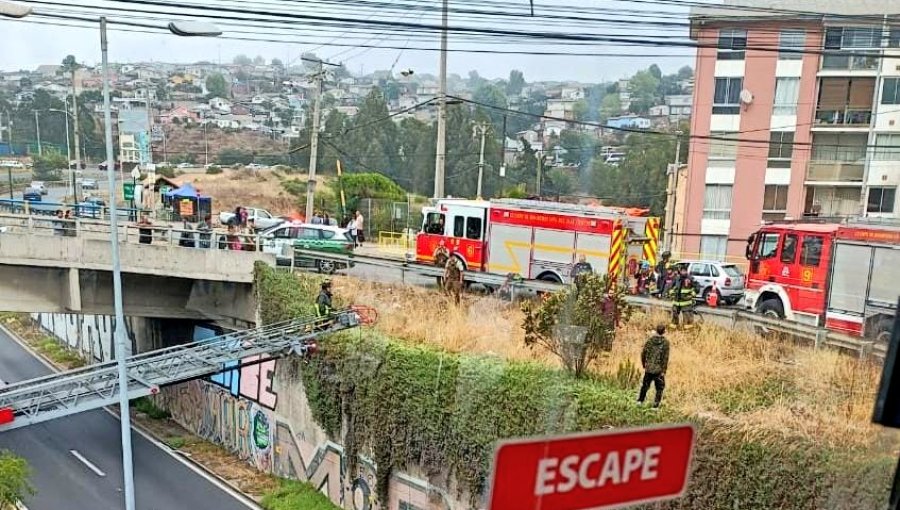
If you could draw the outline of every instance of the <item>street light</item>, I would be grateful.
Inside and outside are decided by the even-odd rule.
[[[127,368],[125,359],[127,337],[124,327],[125,322],[124,317],[121,272],[118,239],[118,218],[115,183],[115,167],[113,147],[110,93],[110,76],[108,58],[107,21],[105,17],[100,17],[101,53],[102,57],[105,134],[105,143],[111,236],[111,257],[112,261],[115,322],[114,334],[119,386],[119,398],[122,444],[124,486],[126,510],[135,510],[135,504],[129,405]],[[172,22],[167,27],[173,34],[181,36],[220,36],[221,32],[217,27],[205,23],[191,22]]]
[[[0,16],[18,19],[24,18],[32,12],[32,7],[16,3],[4,1],[0,1]]]
[[[72,158],[69,140],[69,128],[68,117],[75,117],[67,111],[51,108],[47,111],[62,113],[67,117],[64,118],[65,124],[66,141],[67,151],[67,169],[70,169]],[[79,158],[75,157],[75,168],[71,173],[71,182],[73,195],[73,199],[76,204],[78,203],[78,198],[76,186],[76,174],[79,169]]]

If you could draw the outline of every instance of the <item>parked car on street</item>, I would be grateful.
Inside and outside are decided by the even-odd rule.
[[[262,232],[260,242],[263,252],[274,254],[279,265],[291,265],[291,248],[304,250],[347,255],[352,254],[355,244],[348,230],[336,226],[287,222]],[[325,274],[331,274],[340,269],[344,269],[353,265],[342,262],[320,259],[305,255],[299,255],[295,258],[294,265],[298,267],[312,267]]]
[[[275,217],[267,211],[261,208],[247,207],[248,215],[248,223],[251,219],[257,231],[262,231],[278,225],[283,221],[281,218]],[[228,211],[222,211],[219,215],[219,220],[222,225],[234,224],[235,216],[234,212]]]
[[[683,266],[688,268],[688,273],[695,282],[698,298],[705,302],[714,285],[719,294],[721,303],[732,305],[737,303],[743,296],[745,288],[745,277],[736,265],[712,260],[684,260],[673,264],[679,272]]]
[[[98,185],[97,180],[93,179],[81,179],[81,188],[86,190],[89,189],[95,190],[98,189]]]
[[[180,169],[186,169],[191,168],[195,165],[193,165],[189,163],[185,162],[177,165],[177,168]]]
[[[26,188],[23,193],[23,200],[30,202],[38,202],[42,201],[42,194],[39,189],[31,188]]]
[[[46,195],[48,192],[47,188],[44,182],[42,181],[32,181],[29,188],[37,190],[41,195]]]

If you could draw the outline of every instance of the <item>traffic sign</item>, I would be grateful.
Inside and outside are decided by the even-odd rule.
[[[132,182],[123,182],[123,200],[134,200],[134,194],[135,184]]]
[[[635,429],[613,430],[546,438],[533,438],[507,441],[500,444],[495,452],[488,506],[488,510],[604,510],[680,497],[686,490],[694,441],[695,431],[692,424]]]

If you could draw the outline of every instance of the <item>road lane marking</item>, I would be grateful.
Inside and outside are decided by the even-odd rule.
[[[106,474],[76,450],[70,450],[70,453],[77,459],[87,466],[93,472],[100,477],[105,477]]]

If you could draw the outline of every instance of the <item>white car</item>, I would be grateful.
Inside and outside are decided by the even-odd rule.
[[[736,265],[713,260],[686,260],[673,263],[678,272],[683,267],[688,267],[688,273],[695,283],[695,287],[698,292],[698,298],[705,302],[714,285],[719,294],[722,304],[735,304],[743,297],[745,288],[745,277]]]
[[[248,217],[248,223],[251,219],[256,230],[260,231],[268,229],[280,224],[285,220],[275,217],[266,210],[258,208],[247,207]],[[233,223],[235,216],[234,212],[224,211],[219,213],[219,220],[222,225],[227,225]]]
[[[268,168],[268,166],[254,163],[252,163],[248,165],[245,168],[255,170]]]
[[[44,182],[42,181],[32,181],[30,185],[30,188],[34,189],[39,191],[41,195],[46,195],[48,192],[47,188]]]
[[[185,163],[178,164],[177,167],[179,169],[186,169],[191,168],[194,166],[192,164],[188,163],[185,162]]]

